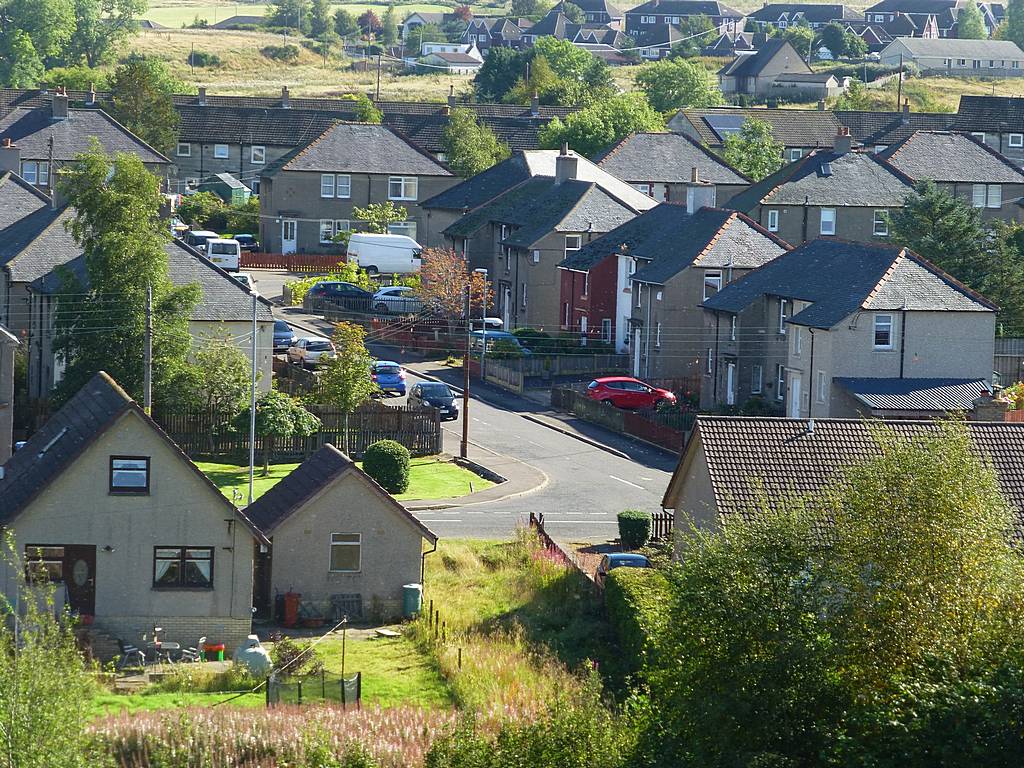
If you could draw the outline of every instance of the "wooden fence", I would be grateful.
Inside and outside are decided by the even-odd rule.
[[[674,513],[666,510],[652,514],[652,518],[651,541],[661,541],[671,538],[674,525]]]
[[[282,269],[291,272],[327,272],[334,269],[345,260],[344,255],[336,254],[297,254],[242,253],[239,260],[240,269]]]
[[[999,375],[999,384],[1004,387],[1012,385],[1019,381],[1024,380],[1024,338],[1011,337],[995,338],[993,370]]]
[[[320,405],[306,406],[322,423],[321,430],[307,437],[276,440],[271,447],[271,461],[302,461],[325,444],[330,443],[344,450],[347,444],[349,456],[360,459],[367,447],[378,440],[391,439],[403,444],[415,456],[435,455],[443,450],[438,410],[431,408],[390,406],[379,403],[368,403],[357,408],[348,418],[348,440],[345,439],[345,414],[337,408]],[[211,411],[157,411],[153,417],[175,443],[190,457],[237,459],[248,455],[249,443],[247,431],[235,429],[230,418]],[[262,459],[266,446],[264,438],[256,436],[256,453]]]

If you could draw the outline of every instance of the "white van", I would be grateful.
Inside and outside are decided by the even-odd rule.
[[[225,271],[233,272],[238,271],[241,248],[240,244],[237,240],[216,238],[207,241],[207,258],[213,263]]]
[[[187,245],[194,247],[201,251],[206,251],[205,245],[209,240],[219,238],[219,235],[215,232],[203,230],[190,230],[184,234],[184,240]]]
[[[413,239],[404,235],[365,233],[353,233],[348,245],[348,260],[355,263],[370,274],[408,274],[420,271],[422,247]]]

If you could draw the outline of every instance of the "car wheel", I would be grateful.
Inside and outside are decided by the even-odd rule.
[[[376,266],[367,266],[363,268],[365,272],[369,275],[373,276],[378,274],[378,270]]]
[[[615,407],[615,405],[613,401],[609,398],[610,399],[604,399],[600,401],[602,405],[606,406],[607,407]]]

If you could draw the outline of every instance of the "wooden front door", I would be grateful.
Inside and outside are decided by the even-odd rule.
[[[63,579],[66,586],[70,608],[79,615],[95,615],[96,553],[96,547],[91,545],[65,545],[64,549],[63,568]]]

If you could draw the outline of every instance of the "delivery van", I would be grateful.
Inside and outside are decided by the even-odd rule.
[[[353,262],[371,274],[407,274],[420,272],[422,247],[413,239],[404,235],[365,233],[353,233],[348,244],[348,261]]]
[[[185,233],[184,238],[184,242],[188,245],[198,249],[202,252],[206,251],[205,245],[209,240],[219,238],[219,235],[215,232],[203,230],[190,230]]]
[[[233,272],[238,271],[241,251],[240,243],[234,239],[227,239],[215,238],[207,241],[207,258],[215,265],[226,271]]]

